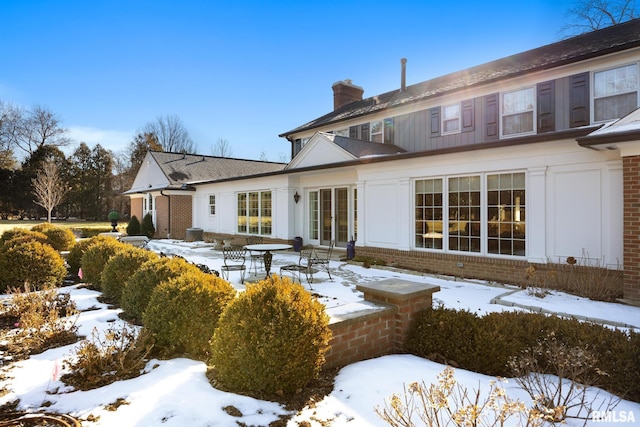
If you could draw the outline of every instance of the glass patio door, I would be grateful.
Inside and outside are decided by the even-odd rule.
[[[354,215],[350,215],[349,190],[346,186],[338,188],[328,188],[317,191],[310,192],[309,223],[310,238],[318,238],[320,245],[329,245],[332,240],[335,241],[336,246],[346,247],[349,237],[350,223]]]

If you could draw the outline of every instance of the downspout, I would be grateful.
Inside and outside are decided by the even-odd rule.
[[[171,200],[170,195],[164,194],[162,189],[159,193],[163,196],[168,198],[168,223],[167,234],[166,238],[169,239],[171,238]]]

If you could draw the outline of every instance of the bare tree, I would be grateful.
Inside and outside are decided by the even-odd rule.
[[[43,163],[42,169],[37,172],[36,177],[32,179],[33,189],[33,193],[36,197],[35,203],[47,210],[47,221],[51,223],[52,212],[55,207],[60,204],[67,192],[66,186],[60,176],[58,166],[50,160]]]
[[[227,139],[219,138],[212,147],[212,155],[220,157],[232,157],[232,150],[229,142]]]
[[[141,133],[144,134],[153,134],[156,140],[165,152],[175,152],[194,153],[194,144],[189,134],[181,120],[177,115],[168,115],[164,117],[159,117],[152,121],[145,124]]]
[[[10,105],[6,105],[2,114],[2,126],[0,130],[0,145],[12,148],[16,148],[28,155],[32,155],[38,149],[45,146],[60,147],[68,145],[71,140],[67,135],[68,130],[62,127],[61,121],[57,115],[44,107],[37,105],[28,110]]]
[[[560,30],[562,35],[567,37],[580,34],[614,25],[636,18],[640,15],[638,7],[637,0],[577,0],[572,8],[569,9],[567,15],[571,21]]]

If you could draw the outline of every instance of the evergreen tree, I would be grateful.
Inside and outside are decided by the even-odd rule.
[[[155,233],[155,230],[151,214],[147,213],[143,218],[143,220],[141,224],[141,233],[142,235],[146,235],[147,237],[152,238]]]

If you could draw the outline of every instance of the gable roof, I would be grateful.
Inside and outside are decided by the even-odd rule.
[[[301,150],[284,169],[289,170],[325,164],[333,164],[342,162],[374,157],[379,157],[403,153],[407,151],[393,144],[372,143],[372,142],[359,140],[324,132],[316,132],[302,148]]]
[[[278,136],[287,137],[292,134],[317,128],[328,124],[335,123],[434,97],[475,86],[518,76],[526,73],[553,68],[607,54],[640,46],[640,18],[627,22],[574,37],[517,54],[409,86],[403,92],[399,89],[347,104],[327,114]]]
[[[134,182],[134,187],[123,194],[129,194],[144,191],[164,189],[187,189],[194,184],[260,174],[276,172],[282,170],[287,164],[272,162],[200,155],[153,151],[149,151],[147,155],[154,159],[157,166],[166,179],[159,180],[153,179],[157,182],[147,184],[148,180],[137,180],[145,168],[141,168]],[[136,182],[140,182],[144,187],[136,188]]]

